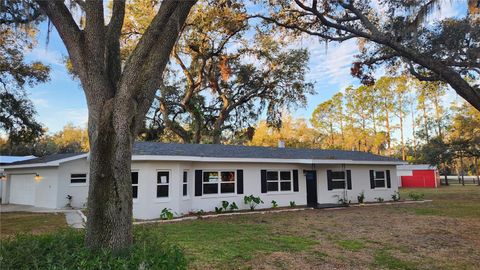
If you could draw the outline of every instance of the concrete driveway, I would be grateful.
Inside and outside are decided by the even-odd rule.
[[[22,212],[45,213],[64,213],[65,215],[66,221],[69,226],[75,228],[84,228],[85,226],[86,218],[80,210],[68,209],[51,209],[31,206],[29,205],[5,204],[1,204],[0,207],[0,213],[15,212]]]

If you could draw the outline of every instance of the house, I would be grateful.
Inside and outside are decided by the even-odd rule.
[[[356,203],[358,194],[364,192],[366,201],[375,201],[377,197],[388,201],[398,189],[396,166],[404,162],[392,158],[361,152],[334,150],[304,149],[195,144],[170,144],[151,142],[137,142],[134,146],[131,169],[133,200],[133,214],[136,219],[157,219],[164,207],[179,215],[201,210],[212,211],[224,201],[234,202],[241,208],[248,208],[243,202],[243,196],[252,194],[260,197],[265,202],[257,208],[269,208],[273,199],[280,206],[288,206],[292,200],[298,205],[338,204],[341,199]],[[2,183],[4,187],[4,203],[23,204],[49,208],[63,208],[68,202],[67,195],[72,196],[71,205],[79,208],[84,207],[87,199],[89,179],[88,154],[59,154],[13,163],[4,167],[7,177]]]
[[[436,167],[425,164],[417,164],[415,165],[401,165],[397,166],[398,183],[400,184],[400,187],[426,187],[435,188],[440,185],[440,176],[438,171]]]

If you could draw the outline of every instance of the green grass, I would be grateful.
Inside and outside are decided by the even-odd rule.
[[[186,222],[155,225],[158,231],[162,232],[169,241],[177,243],[185,249],[188,259],[195,264],[222,265],[234,265],[240,261],[250,260],[255,255],[259,253],[269,253],[278,251],[289,252],[296,252],[306,250],[316,244],[318,241],[295,235],[290,235],[275,231],[269,224],[261,223],[252,224],[243,219],[237,218],[232,220],[201,220]],[[254,216],[248,218],[254,219]]]
[[[343,248],[344,249],[352,251],[358,251],[362,249],[366,246],[364,242],[359,240],[338,240],[337,242],[339,246]]]
[[[9,237],[19,233],[29,233],[38,234],[52,232],[56,231],[63,228],[67,228],[66,220],[64,214],[60,213],[39,213],[17,212],[9,212],[5,213],[0,213],[0,219],[1,223],[0,230],[0,234],[2,238]]]
[[[429,200],[433,200],[433,202],[424,204],[420,204],[410,208],[405,208],[409,211],[419,215],[425,215],[442,216],[458,218],[471,218],[480,219],[480,198],[480,186],[457,186],[443,187],[434,189],[428,188],[418,188],[414,189],[410,188],[405,188],[400,190],[401,195],[403,198],[407,198],[410,192],[422,193],[425,195],[424,199]]]
[[[390,269],[409,270],[413,270],[418,269],[415,265],[414,263],[402,260],[392,255],[391,255],[389,251],[384,249],[380,249],[375,251],[374,256],[374,265],[378,267]]]

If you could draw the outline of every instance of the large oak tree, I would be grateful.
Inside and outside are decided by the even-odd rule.
[[[381,1],[380,5],[376,5],[377,1],[353,0],[278,0],[268,2],[273,4],[272,13],[258,15],[266,20],[298,33],[304,33],[318,37],[322,40],[340,42],[352,39],[357,39],[361,45],[359,58],[355,62],[352,68],[352,74],[360,78],[367,84],[372,82],[372,71],[376,66],[385,64],[392,66],[404,65],[411,74],[424,81],[439,81],[447,83],[461,96],[480,111],[480,90],[478,82],[480,75],[480,24],[478,4],[479,0],[469,1],[469,8],[467,16],[460,18],[447,18],[432,24],[427,23],[427,15],[441,5],[441,1],[435,0],[425,0],[403,1],[393,0]]]
[[[118,250],[128,247],[132,241],[132,201],[130,171],[133,143],[162,81],[162,75],[173,47],[176,42],[191,8],[195,4],[195,0],[163,0],[153,20],[126,61],[122,63],[120,52],[120,37],[125,14],[125,0],[113,0],[110,18],[106,23],[103,1],[71,1],[79,6],[84,12],[84,23],[80,24],[75,21],[71,11],[63,1],[45,1],[37,0],[36,2],[51,21],[56,28],[67,49],[74,73],[79,77],[86,96],[89,114],[88,123],[88,131],[90,147],[89,162],[90,166],[88,202],[88,216],[86,236],[86,245],[91,248],[103,247]]]

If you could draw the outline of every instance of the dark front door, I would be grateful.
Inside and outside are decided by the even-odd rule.
[[[314,170],[312,171],[306,171],[306,180],[307,200],[307,205],[312,206],[316,207],[318,203],[317,192],[317,182],[316,171]]]

